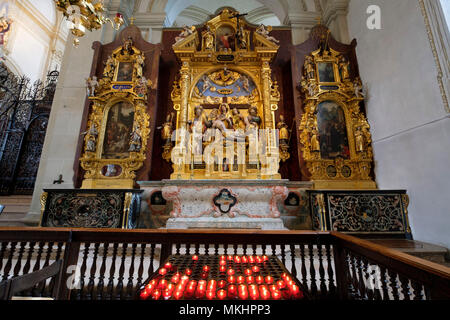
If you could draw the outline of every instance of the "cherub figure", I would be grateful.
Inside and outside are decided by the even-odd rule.
[[[361,81],[361,79],[357,77],[357,78],[354,79],[353,83],[354,93],[357,98],[364,98],[365,96],[365,94],[363,92],[363,87]]]
[[[136,59],[136,65],[135,63],[136,73],[138,77],[142,77],[143,76],[144,58],[143,59],[142,55],[138,55]]]
[[[87,95],[90,97],[95,95],[95,91],[99,84],[96,76],[91,77],[93,78],[89,77],[86,79],[86,83]]]
[[[268,26],[267,28],[262,24],[256,29],[256,33],[257,33],[264,37],[268,40],[278,44],[279,42],[279,40],[278,40],[272,36],[269,35],[269,33],[272,29],[271,26]]]
[[[137,128],[130,134],[131,136],[129,151],[134,152],[139,152],[141,148],[141,140],[140,131],[139,127],[135,127]]]
[[[193,33],[195,29],[195,26],[187,27],[189,26],[184,25],[183,27],[183,31],[175,38],[175,43],[177,43],[182,40],[184,39]]]

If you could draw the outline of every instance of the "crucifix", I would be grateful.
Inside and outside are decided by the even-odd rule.
[[[248,15],[248,13],[242,14],[237,13],[230,18],[235,18],[237,19],[237,28],[236,37],[238,40],[238,47],[241,43],[241,37],[242,37],[245,35],[241,34],[240,27],[240,18],[244,16]]]

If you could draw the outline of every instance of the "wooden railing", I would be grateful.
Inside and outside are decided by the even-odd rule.
[[[89,300],[110,300],[135,299],[137,290],[170,254],[256,254],[277,255],[283,264],[304,286],[312,299],[450,299],[450,269],[445,267],[350,236],[332,232],[295,231],[209,230],[133,230],[99,229],[11,228],[0,228],[0,281],[41,269],[60,259],[64,261],[62,278],[58,299]],[[49,280],[22,294],[28,296],[47,296],[52,292],[54,281]]]

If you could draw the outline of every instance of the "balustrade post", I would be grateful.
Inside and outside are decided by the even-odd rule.
[[[61,278],[59,285],[61,286],[56,299],[59,300],[70,300],[71,289],[67,283],[69,277],[73,276],[73,272],[76,272],[76,269],[69,273],[67,271],[70,266],[76,266],[78,262],[79,251],[81,242],[72,242],[72,231],[70,231],[68,240],[66,242],[65,251],[64,253],[62,273]]]
[[[343,248],[340,243],[335,242],[333,246],[334,258],[335,267],[336,281],[337,291],[339,299],[344,300],[348,300],[348,279],[347,275],[349,271],[345,257]]]

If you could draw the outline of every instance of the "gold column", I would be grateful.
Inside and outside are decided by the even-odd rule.
[[[182,66],[180,70],[180,80],[181,98],[182,96],[181,103],[181,109],[179,122],[180,122],[178,127],[181,128],[186,128],[187,121],[188,117],[188,103],[190,83],[190,77],[189,70],[190,70],[188,61],[183,61]]]
[[[266,59],[262,64],[262,70],[261,68],[263,87],[263,98],[264,118],[264,122],[265,126],[263,127],[267,128],[265,129],[272,128],[273,123],[273,120],[271,115],[270,100],[270,82],[271,72],[269,63]]]

